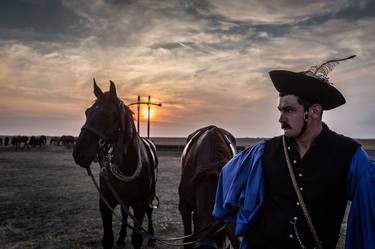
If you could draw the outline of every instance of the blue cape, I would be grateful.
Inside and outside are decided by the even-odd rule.
[[[213,215],[216,217],[221,218],[229,222],[235,223],[235,234],[238,236],[242,236],[245,232],[249,224],[251,224],[263,203],[264,199],[264,188],[262,172],[261,157],[263,153],[265,141],[261,141],[261,142],[241,152],[231,159],[224,167],[221,172],[217,189],[216,200],[213,211]],[[247,248],[246,242],[242,240],[240,248]],[[234,213],[231,211],[233,207],[237,208],[238,212]]]
[[[375,162],[367,154],[361,146],[356,152],[352,159],[351,165],[347,181],[347,191],[348,199],[352,201],[348,219],[346,234],[346,249],[360,249],[375,248]]]

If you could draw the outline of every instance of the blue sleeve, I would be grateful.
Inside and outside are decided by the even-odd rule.
[[[368,155],[364,149],[360,146],[355,153],[352,159],[347,181],[347,191],[348,199],[352,201],[348,219],[346,235],[346,249],[360,249],[375,248],[375,162]]]
[[[236,224],[235,232],[237,236],[243,235],[246,230],[248,225],[254,220],[264,200],[264,192],[262,170],[261,159],[264,149],[265,142],[263,141],[249,148],[238,154],[225,165],[220,175],[216,196],[215,204],[213,212],[214,216]],[[231,206],[238,208],[238,213],[232,213],[231,211]]]

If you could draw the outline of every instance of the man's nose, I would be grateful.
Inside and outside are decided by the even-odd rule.
[[[279,121],[281,123],[286,121],[286,119],[284,113],[281,112],[280,114]]]

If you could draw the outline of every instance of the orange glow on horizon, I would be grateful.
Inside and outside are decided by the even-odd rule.
[[[150,120],[154,122],[161,122],[159,121],[165,120],[166,116],[165,110],[163,110],[158,106],[152,106],[151,104],[150,113]],[[141,105],[139,111],[139,120],[142,122],[146,121],[147,123],[148,117],[148,109],[147,105]],[[137,121],[137,107],[136,105],[132,105],[131,108],[133,115],[134,121]]]
[[[145,107],[142,112],[143,114],[143,118],[147,120],[148,118],[148,109],[149,108]],[[151,120],[154,119],[155,115],[155,111],[151,106],[150,111],[150,118]]]

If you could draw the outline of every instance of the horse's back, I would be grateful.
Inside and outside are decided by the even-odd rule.
[[[198,130],[191,134],[188,139],[184,154],[181,161],[182,165],[182,171],[181,180],[179,188],[180,196],[180,201],[186,200],[188,203],[195,199],[195,193],[194,189],[198,187],[199,183],[205,180],[213,181],[213,184],[215,184],[222,168],[225,164],[233,155],[232,151],[227,140],[233,141],[234,137],[228,132],[215,126],[209,126]],[[230,138],[226,138],[229,133]]]
[[[156,147],[152,140],[148,138],[141,138],[142,141],[144,145],[145,150],[150,162],[150,165],[152,169],[156,169],[157,168],[159,163],[156,150]]]

